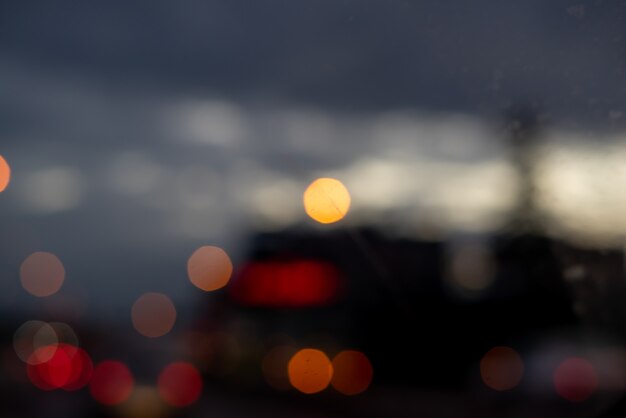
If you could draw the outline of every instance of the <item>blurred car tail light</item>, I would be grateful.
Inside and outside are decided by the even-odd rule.
[[[339,295],[341,278],[337,268],[328,262],[313,260],[297,260],[288,262],[274,261],[252,262],[242,267],[236,276],[230,288],[230,295],[235,302],[248,306],[278,308],[300,308],[324,306],[336,301]]]

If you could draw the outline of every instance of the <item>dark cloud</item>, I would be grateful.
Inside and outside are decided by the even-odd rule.
[[[375,1],[188,1],[174,2],[159,0],[146,3],[111,2],[4,2],[0,19],[0,47],[5,55],[37,66],[85,72],[122,83],[155,85],[162,88],[217,91],[222,94],[301,101],[355,109],[405,106],[495,113],[511,102],[521,100],[541,102],[553,115],[575,119],[603,120],[609,112],[624,107],[623,65],[624,6],[615,2],[595,2],[582,8],[570,1],[439,2]]]

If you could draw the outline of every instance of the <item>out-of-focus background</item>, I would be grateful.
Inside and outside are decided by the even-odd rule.
[[[10,417],[198,417],[289,416],[622,417],[626,378],[626,282],[623,254],[626,231],[626,3],[619,1],[369,1],[130,1],[84,2],[0,1],[0,415]]]

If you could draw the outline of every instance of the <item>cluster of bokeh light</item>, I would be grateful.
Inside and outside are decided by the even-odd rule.
[[[60,389],[70,391],[77,390],[87,385],[90,380],[93,366],[91,358],[83,349],[78,346],[78,339],[72,328],[65,323],[55,322],[49,323],[36,320],[30,320],[21,325],[13,335],[13,347],[18,358],[26,364],[26,373],[32,384],[45,391]]]
[[[67,323],[31,320],[22,324],[14,334],[13,347],[18,358],[25,364],[27,377],[34,386],[45,391],[57,390],[74,391],[88,386],[91,396],[102,405],[113,406],[125,404],[129,416],[158,416],[161,411],[155,402],[159,400],[172,407],[181,408],[194,404],[201,396],[203,385],[201,374],[191,362],[177,361],[165,366],[158,376],[155,386],[136,387],[135,378],[129,367],[121,361],[110,359],[95,364],[86,350],[80,347],[77,335]],[[267,383],[279,391],[293,388],[306,395],[319,393],[330,387],[343,395],[352,396],[366,391],[372,383],[374,372],[371,362],[363,352],[355,350],[340,351],[331,358],[323,350],[316,348],[297,349],[293,344],[275,346],[265,354],[261,367]],[[244,279],[232,287],[232,295],[250,305],[291,307],[321,305],[331,300],[337,292],[338,280],[332,266],[309,262],[286,264],[248,265],[243,271],[256,278],[254,288],[247,286]],[[331,224],[342,220],[350,210],[351,198],[346,187],[336,178],[319,178],[312,182],[303,193],[304,210],[309,217],[320,224]],[[51,252],[36,251],[26,257],[19,268],[19,277],[23,289],[36,298],[45,298],[58,293],[66,280],[66,269],[59,257]],[[187,276],[191,284],[206,293],[226,288],[233,274],[233,264],[227,252],[218,246],[204,245],[192,252],[187,261]],[[176,325],[177,311],[171,299],[163,293],[147,292],[138,297],[131,307],[130,318],[134,329],[143,336],[152,339],[167,335]],[[524,363],[519,353],[511,347],[497,346],[487,351],[480,361],[480,376],[487,387],[496,391],[510,391],[519,386],[524,377]],[[553,383],[556,393],[567,401],[580,402],[590,398],[598,387],[598,376],[592,364],[583,357],[571,357],[562,361],[554,370]],[[474,290],[488,286],[493,276],[491,260],[477,248],[456,253],[451,261],[450,277],[455,284]],[[11,168],[0,154],[0,193],[6,189],[11,179]]]
[[[203,386],[201,374],[192,363],[181,361],[173,362],[162,369],[154,386],[136,387],[135,377],[126,363],[113,359],[106,359],[95,364],[86,350],[80,347],[78,337],[72,328],[65,323],[30,320],[21,325],[15,333],[13,340],[15,354],[25,363],[27,377],[34,386],[45,391],[56,390],[76,391],[87,386],[93,399],[105,406],[125,406],[122,410],[130,416],[160,416],[161,409],[154,407],[156,399],[172,407],[181,408],[191,405],[199,399]],[[331,360],[323,351],[311,348],[299,350],[275,348],[264,360],[263,369],[268,381],[276,387],[292,387],[304,393],[310,394],[324,391],[330,384],[340,393],[351,395],[363,392],[370,385],[373,373],[370,362],[363,353],[351,350],[340,352]],[[23,290],[38,298],[46,298],[59,292],[66,280],[66,269],[60,258],[51,252],[37,251],[27,256],[20,265],[19,276]],[[177,311],[173,302],[165,293],[147,292],[137,297],[130,310],[130,320],[135,330],[143,336],[152,339],[167,335],[176,325]],[[214,292],[227,286],[233,274],[233,264],[228,254],[219,246],[205,245],[194,250],[187,261],[188,280],[197,288],[205,292]],[[304,210],[311,218],[322,224],[334,223],[344,218],[350,208],[350,195],[342,182],[329,178],[321,178],[310,184],[303,195]],[[0,192],[5,190],[11,178],[11,170],[5,159],[0,155]],[[317,281],[316,271],[325,266],[289,266],[297,269],[288,273],[308,272],[304,279]],[[310,288],[307,282],[298,287]],[[320,300],[325,301],[331,297],[323,296]],[[284,288],[283,293],[294,289]]]
[[[595,368],[590,361],[582,357],[569,357],[562,360],[553,371],[552,382],[556,393],[562,398],[571,402],[581,402],[590,398],[595,392],[599,385],[599,379]],[[515,349],[505,346],[498,346],[489,350],[482,358],[480,362],[480,374],[483,381],[486,386],[496,391],[509,391],[519,386],[524,376],[524,363],[521,356]]]
[[[42,347],[38,349],[33,353],[32,360],[27,363],[27,374],[31,382],[40,389],[47,390],[63,389],[69,391],[77,390],[86,386],[89,382],[91,378],[93,365],[90,357],[84,350],[79,347],[67,344],[58,344],[50,346]],[[45,357],[47,361],[39,361]]]
[[[369,388],[373,378],[373,368],[368,358],[364,353],[354,350],[341,351],[331,359],[324,351],[316,348],[305,348],[298,350],[288,345],[281,345],[275,347],[266,354],[262,366],[263,372],[267,382],[273,387],[280,390],[288,389],[287,382],[292,387],[305,394],[313,394],[324,391],[330,386],[340,393],[347,395],[355,395],[363,392]]]

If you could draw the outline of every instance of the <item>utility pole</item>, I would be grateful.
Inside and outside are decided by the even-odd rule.
[[[511,230],[516,233],[541,233],[541,224],[538,214],[536,202],[535,165],[537,148],[536,147],[542,133],[542,128],[536,108],[532,106],[513,106],[505,113],[505,133],[511,152],[511,158],[519,178],[519,191],[517,204],[512,212],[510,221],[507,229]]]

